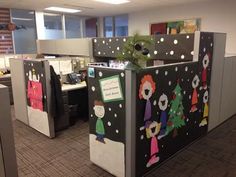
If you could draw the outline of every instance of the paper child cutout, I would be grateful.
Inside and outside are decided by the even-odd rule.
[[[203,59],[202,64],[203,64],[202,79],[203,88],[206,89],[207,87],[207,68],[209,65],[209,58],[208,54],[206,54]]]
[[[159,149],[158,145],[158,141],[157,136],[160,131],[161,123],[157,123],[156,121],[150,122],[152,121],[148,121],[146,129],[146,135],[148,139],[151,138],[150,151],[150,158],[147,164],[146,165],[147,168],[156,163],[160,160],[159,156],[158,155]]]
[[[201,127],[207,125],[207,119],[209,115],[209,109],[208,105],[209,95],[207,89],[204,94],[203,100],[204,106],[203,114],[203,118],[200,124],[199,123],[199,127]]]
[[[152,115],[150,114],[152,114],[151,105],[150,99],[154,92],[155,92],[156,88],[155,81],[154,83],[153,79],[151,75],[146,75],[142,78],[141,83],[139,90],[139,98],[141,99],[145,99],[146,101],[145,111],[144,116],[144,120],[145,122],[149,120],[150,119]]]
[[[165,136],[166,132],[167,122],[168,116],[166,111],[168,104],[168,99],[166,95],[164,94],[162,94],[159,99],[158,105],[161,111],[160,118],[161,127],[159,137],[158,135],[158,139],[160,139]]]
[[[42,84],[40,81],[39,83],[40,77],[38,74],[36,77],[35,71],[33,68],[31,72],[30,70],[28,74],[29,78],[27,85],[27,97],[29,98],[30,106],[35,109],[37,109],[43,111],[43,95]]]
[[[197,86],[198,88],[200,80],[198,76],[199,75],[195,75],[192,81],[192,86],[194,90],[193,90],[191,103],[192,105],[190,112],[193,112],[197,111],[197,107],[198,99]]]
[[[96,140],[105,144],[104,138],[105,134],[105,130],[103,121],[101,120],[103,119],[105,114],[105,110],[103,102],[95,100],[94,103],[94,108],[93,106],[94,112],[97,118],[96,125]]]

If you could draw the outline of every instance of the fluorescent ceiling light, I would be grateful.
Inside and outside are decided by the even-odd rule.
[[[45,10],[54,11],[61,12],[70,13],[74,13],[81,12],[81,10],[75,9],[66,8],[58,7],[47,7],[49,8],[45,8]]]
[[[26,18],[19,18],[13,17],[12,20],[16,20],[27,21],[32,21],[32,19]]]
[[[114,4],[116,5],[121,4],[128,3],[131,1],[127,0],[93,0],[95,1],[105,3]]]

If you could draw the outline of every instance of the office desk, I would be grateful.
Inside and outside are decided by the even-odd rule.
[[[57,118],[57,120],[55,123],[56,131],[59,131],[64,129],[67,128],[75,123],[77,118],[82,118],[83,120],[86,116],[87,119],[88,109],[88,98],[87,85],[85,81],[77,84],[63,84],[62,87],[62,94],[64,106],[65,114],[59,118]]]
[[[87,87],[87,85],[85,81],[82,82],[77,84],[63,84],[62,87],[62,92],[66,92],[74,90],[82,89]]]

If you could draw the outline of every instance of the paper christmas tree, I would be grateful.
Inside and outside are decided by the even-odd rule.
[[[177,135],[177,129],[182,128],[180,127],[185,126],[185,120],[184,111],[183,113],[184,108],[182,103],[183,97],[181,92],[182,90],[179,84],[179,80],[174,90],[173,91],[173,100],[171,102],[171,106],[170,110],[168,114],[169,115],[169,119],[167,125],[166,134],[168,134],[172,131],[174,131],[173,133],[173,137],[176,137]]]

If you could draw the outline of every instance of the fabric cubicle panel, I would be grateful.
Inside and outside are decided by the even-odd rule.
[[[150,38],[153,42],[153,43],[149,50],[150,52],[150,57],[151,59],[172,60],[182,60],[184,61],[193,59],[194,42],[194,34],[179,34],[175,35],[165,35],[145,36]],[[100,58],[98,57],[116,58],[119,53],[122,52],[123,46],[129,39],[131,37],[114,37],[112,38],[94,38],[92,39],[93,47],[93,56]]]
[[[90,133],[89,137],[90,147],[90,160],[94,163],[106,170],[112,174],[121,177],[125,175],[125,112],[125,70],[120,70],[105,68],[98,68],[88,68],[88,84],[89,106],[89,117]]]
[[[206,134],[208,129],[209,99],[210,84],[213,47],[213,33],[200,33],[199,61],[180,64],[161,66],[156,68],[144,69],[137,73],[136,78],[137,82],[136,97],[136,165],[136,176],[141,176],[148,172],[180,150],[198,138]]]
[[[29,126],[50,137],[51,135],[50,130],[50,126],[48,104],[47,83],[47,78],[46,74],[45,63],[42,61],[36,61],[28,60],[30,61],[25,60],[24,62],[25,82],[26,92],[27,102],[27,106],[28,118]]]

